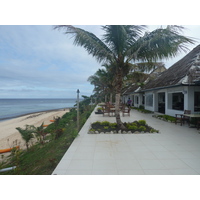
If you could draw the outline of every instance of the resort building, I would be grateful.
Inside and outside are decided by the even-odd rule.
[[[173,65],[168,69],[159,74],[152,80],[149,79],[143,87],[141,88],[136,87],[131,90],[125,92],[124,95],[132,98],[135,107],[142,105],[148,110],[165,114],[172,116],[175,116],[175,114],[183,114],[184,110],[191,110],[192,113],[196,113],[200,112],[200,45],[195,48],[184,57]]]

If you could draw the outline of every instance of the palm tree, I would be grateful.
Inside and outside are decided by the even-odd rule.
[[[44,138],[46,134],[45,131],[43,124],[44,126],[44,121],[39,127],[35,127],[35,132],[33,133],[36,133],[36,136],[41,144],[44,144]]]
[[[35,127],[31,125],[26,125],[25,129],[23,129],[19,127],[16,128],[20,133],[23,139],[24,139],[26,143],[27,151],[29,148],[29,141],[34,137],[33,133],[35,133]]]
[[[107,96],[110,95],[110,101],[112,104],[112,96],[114,88],[114,81],[113,74],[108,70],[110,66],[106,64],[104,64],[105,69],[100,69],[93,75],[88,78],[88,80],[91,84],[95,86],[94,92],[100,93],[101,97],[105,96],[105,103],[107,100]]]
[[[146,28],[146,26],[134,25],[107,25],[102,27],[105,33],[103,36],[102,40],[100,39],[92,33],[76,27],[69,25],[60,25],[53,28],[56,29],[63,29],[65,34],[73,35],[74,43],[76,45],[81,46],[99,62],[109,63],[113,63],[115,66],[115,74],[114,72],[115,82],[116,96],[115,100],[116,106],[116,122],[121,128],[125,128],[124,127],[120,118],[119,108],[123,79],[124,75],[129,73],[130,67],[130,62],[142,61],[146,62],[152,62],[157,60],[162,59],[173,57],[177,55],[181,51],[187,51],[187,43],[194,43],[194,40],[191,39],[180,34],[180,31],[183,30],[183,27],[177,26],[167,26],[166,28],[162,28],[162,27],[151,32],[146,32],[144,35],[143,32]]]

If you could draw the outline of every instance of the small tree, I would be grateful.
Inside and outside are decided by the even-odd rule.
[[[44,144],[44,137],[46,133],[45,133],[43,125],[44,125],[44,121],[41,125],[42,126],[36,127],[35,128],[35,132],[33,133],[36,133],[36,137],[39,138],[39,142],[42,144]]]
[[[35,132],[35,127],[32,125],[26,125],[25,129],[23,129],[19,127],[16,128],[20,133],[23,139],[24,139],[26,143],[27,151],[29,148],[29,141],[34,137],[33,133]]]

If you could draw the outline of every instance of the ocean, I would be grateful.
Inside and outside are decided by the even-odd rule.
[[[56,109],[69,108],[73,108],[76,103],[76,99],[0,99],[0,121],[3,120],[14,118],[19,116],[36,112],[52,110]]]

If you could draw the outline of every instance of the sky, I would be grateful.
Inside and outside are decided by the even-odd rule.
[[[65,35],[62,31],[54,30],[52,25],[0,25],[0,98],[72,98],[76,97],[76,92],[78,88],[80,91],[80,95],[90,96],[94,88],[87,80],[89,76],[93,75],[102,66],[98,62],[81,47],[74,46],[72,37]],[[200,39],[200,26],[194,25],[184,26],[186,29],[183,34],[192,37]],[[100,25],[80,25],[79,27],[91,32],[101,38],[103,32]],[[163,62],[167,68],[187,54],[183,52],[175,58]],[[147,30],[151,31],[161,26],[159,25],[149,25]],[[196,44],[187,47],[191,50],[200,43],[199,39]]]

